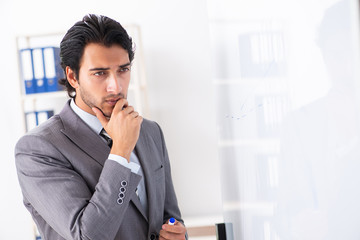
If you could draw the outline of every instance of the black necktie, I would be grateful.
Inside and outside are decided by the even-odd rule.
[[[111,138],[107,133],[104,128],[103,128],[100,133],[100,136],[104,138],[106,140],[107,144],[111,149],[112,146],[112,140]]]

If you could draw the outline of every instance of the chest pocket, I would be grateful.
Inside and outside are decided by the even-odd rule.
[[[154,176],[154,180],[158,182],[164,181],[165,177],[165,170],[163,165],[162,164],[153,172]]]

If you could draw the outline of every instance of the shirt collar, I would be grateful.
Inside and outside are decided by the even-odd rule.
[[[77,106],[73,98],[70,103],[70,106],[77,115],[92,129],[98,134],[100,134],[100,133],[103,128],[100,122],[97,117],[93,115],[86,112]]]

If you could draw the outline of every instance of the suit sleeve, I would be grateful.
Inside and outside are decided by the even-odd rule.
[[[20,184],[24,197],[36,210],[49,225],[65,239],[98,239],[107,240],[114,239],[128,207],[130,199],[135,196],[135,190],[140,180],[140,176],[133,173],[127,168],[113,161],[106,161],[97,184],[95,188],[95,192],[92,193],[83,178],[73,169],[71,165],[57,149],[42,136],[30,135],[26,135],[18,141],[15,151],[16,165]],[[119,196],[119,190],[123,185],[126,189],[125,196]]]

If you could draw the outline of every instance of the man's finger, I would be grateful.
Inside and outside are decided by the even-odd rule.
[[[101,112],[98,108],[94,107],[93,106],[92,110],[95,114],[96,116],[99,120],[102,126],[105,128],[109,120],[103,115],[102,110]]]
[[[119,112],[128,106],[128,102],[127,99],[123,98],[119,99],[115,105],[114,109],[113,110],[113,111],[118,112]]]
[[[134,112],[134,107],[132,106],[128,106],[123,109],[125,112],[125,113],[130,114],[133,112]]]
[[[135,111],[134,111],[130,113],[132,117],[134,117],[135,118],[139,116],[139,113]]]
[[[168,232],[179,234],[187,232],[186,231],[186,230],[184,226],[181,222],[176,221],[175,225],[164,224],[162,227],[162,229]]]

